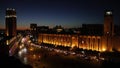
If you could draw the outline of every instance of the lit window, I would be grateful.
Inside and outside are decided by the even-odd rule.
[[[9,41],[7,39],[6,44],[9,45]]]

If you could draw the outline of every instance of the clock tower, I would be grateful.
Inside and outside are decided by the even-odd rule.
[[[103,40],[104,44],[104,48],[105,47],[107,51],[112,51],[113,43],[114,29],[113,16],[113,14],[111,10],[106,10],[104,13],[104,42]]]
[[[111,10],[106,10],[104,14],[104,35],[106,35],[113,36],[114,34],[114,27],[113,18],[113,14]]]

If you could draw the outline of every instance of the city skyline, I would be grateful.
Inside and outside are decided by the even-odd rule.
[[[115,66],[119,67],[120,61],[120,28],[120,7],[119,9],[120,3],[115,0],[61,0],[0,0],[0,44],[1,64],[0,62],[1,67],[5,67],[6,68],[7,66],[17,68],[108,68],[115,67]]]
[[[83,24],[103,24],[104,17],[104,10],[107,9],[113,10],[114,19],[114,23],[117,24],[119,24],[120,22],[119,17],[120,19],[120,13],[119,2],[110,0],[91,0],[93,1],[85,0],[52,0],[17,0],[19,1],[13,0],[9,1],[5,0],[1,0],[0,5],[1,6],[0,9],[0,28],[5,28],[5,12],[7,8],[15,8],[17,13],[17,28],[20,29],[25,29],[30,28],[30,24],[33,23],[35,23],[40,26],[48,26],[53,27],[57,25],[60,25],[66,28],[74,27],[78,27],[82,25]]]

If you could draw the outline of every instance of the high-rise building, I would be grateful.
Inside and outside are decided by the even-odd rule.
[[[17,29],[16,24],[16,10],[12,8],[7,8],[6,13],[5,19],[6,17],[5,21],[6,27],[6,35],[9,36],[14,36],[18,33],[16,33],[16,27]]]
[[[30,24],[30,30],[32,31],[36,31],[37,25],[38,24]]]
[[[105,10],[104,17],[104,35],[108,35],[113,36],[114,34],[114,27],[113,18],[113,14],[111,10]]]
[[[105,47],[107,51],[112,51],[113,47],[113,43],[114,29],[114,25],[113,18],[113,14],[111,10],[105,10],[104,15],[104,39],[103,39],[104,41],[104,45],[107,45]]]
[[[37,39],[37,29],[36,31],[37,27],[37,24],[32,23],[31,25],[30,23],[30,28],[31,34],[32,38],[31,36],[32,41],[35,41],[33,42],[37,41],[36,37]]]

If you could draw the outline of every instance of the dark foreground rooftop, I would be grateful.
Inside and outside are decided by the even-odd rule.
[[[5,56],[1,55],[3,56],[0,56],[0,68],[9,68],[7,67],[12,68],[32,68],[32,66],[23,64],[20,60],[14,57]]]

